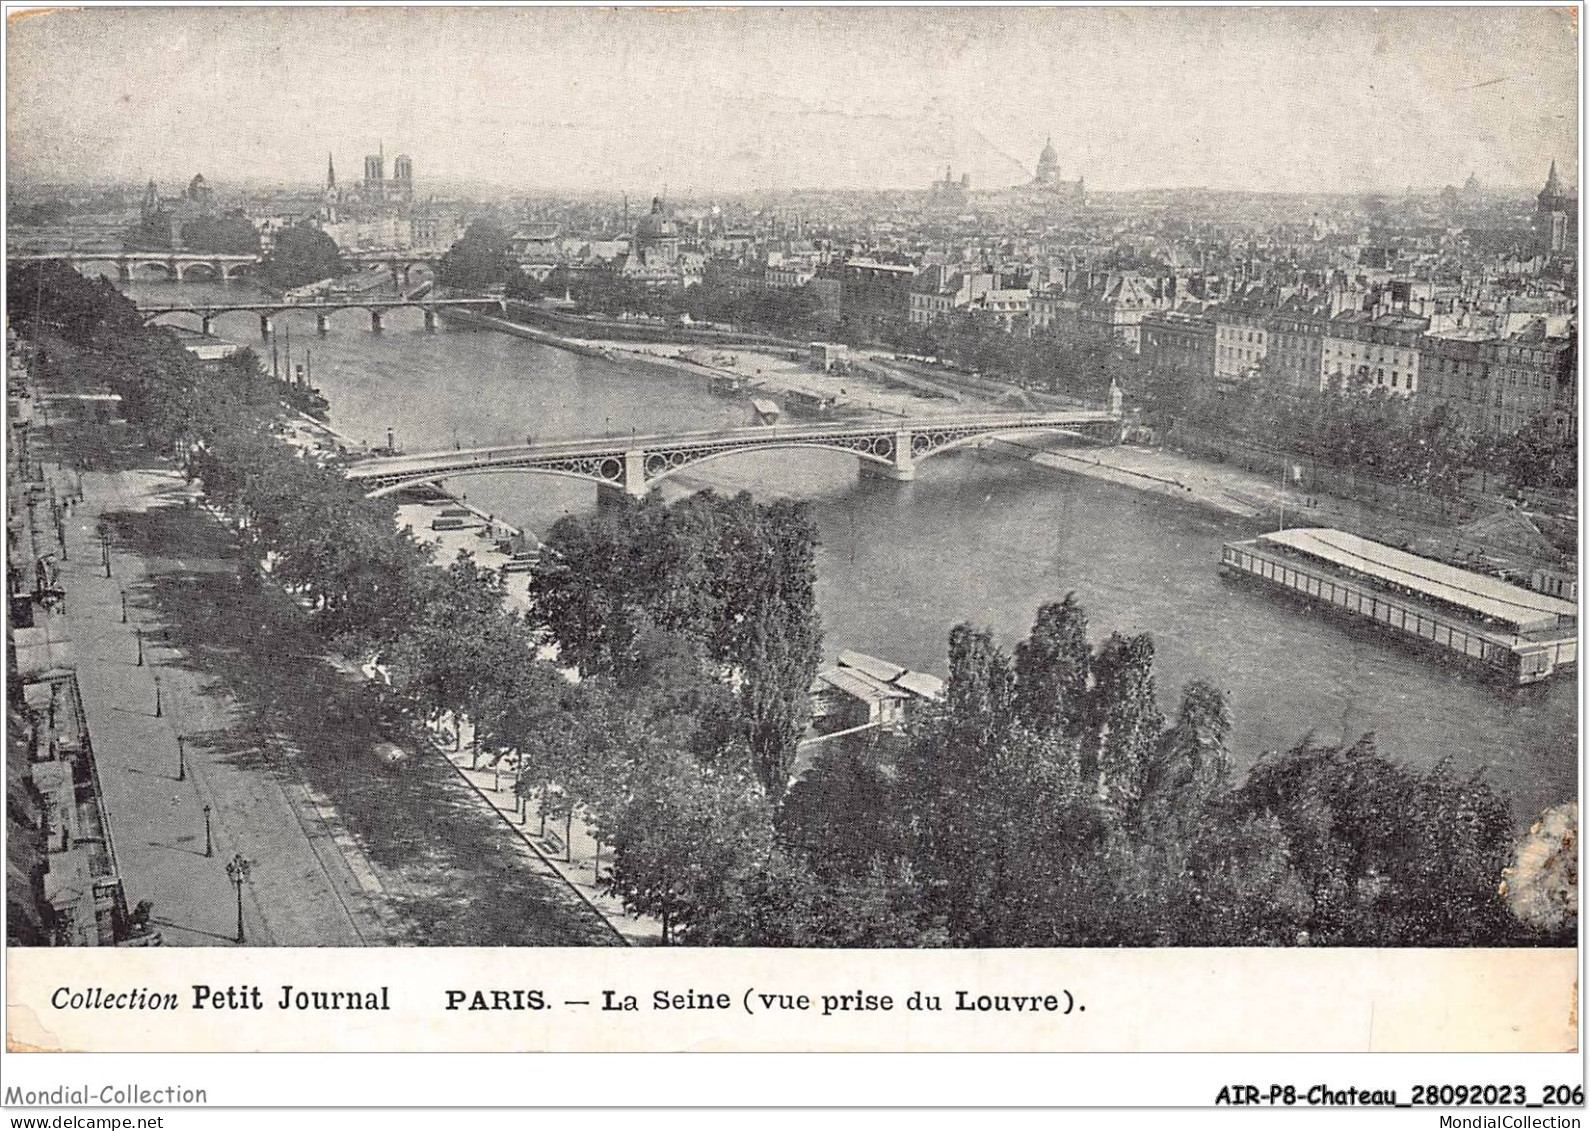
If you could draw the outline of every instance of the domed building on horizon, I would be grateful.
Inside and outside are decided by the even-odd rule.
[[[1034,186],[1051,186],[1058,182],[1059,176],[1058,156],[1053,146],[1052,137],[1046,137],[1046,143],[1039,156],[1034,182]]]
[[[634,235],[633,254],[639,264],[649,269],[670,266],[679,258],[680,242],[678,227],[669,214],[661,197],[654,197],[650,212],[638,222]]]
[[[1079,176],[1074,182],[1061,179],[1059,158],[1051,137],[1047,137],[1037,162],[1034,179],[1024,187],[1027,191],[1041,195],[1053,201],[1075,207],[1082,207],[1085,202],[1085,187],[1083,178]]]

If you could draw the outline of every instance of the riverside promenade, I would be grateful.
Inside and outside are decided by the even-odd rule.
[[[612,847],[602,849],[578,809],[569,820],[544,821],[537,815],[540,797],[532,795],[521,802],[515,791],[514,770],[511,760],[494,767],[489,760],[472,758],[473,727],[469,721],[448,719],[431,728],[431,742],[475,794],[575,894],[608,924],[615,937],[629,945],[646,946],[661,944],[661,921],[653,916],[629,914],[620,900],[606,891],[602,878],[602,867],[611,863]],[[467,496],[443,494],[428,502],[405,502],[398,506],[398,521],[433,549],[433,560],[443,567],[467,551],[482,567],[501,570],[510,557],[495,548],[486,516],[462,529],[434,531],[429,524],[445,505],[468,505]],[[504,605],[520,615],[530,613],[526,574],[506,575]],[[492,525],[499,532],[516,530],[499,522]]]
[[[242,891],[244,945],[313,946],[404,945],[610,945],[618,941],[599,916],[437,756],[415,756],[395,773],[376,756],[383,721],[362,680],[327,660],[292,602],[243,571],[230,530],[193,502],[180,474],[155,467],[83,473],[82,499],[65,518],[67,557],[58,567],[67,609],[43,619],[53,640],[67,644],[75,662],[128,902],[152,901],[152,923],[167,945],[236,945],[237,893],[225,866],[238,853],[251,864]],[[51,478],[63,499],[76,490],[77,476],[52,467]],[[112,560],[109,579],[102,564],[101,527]]]

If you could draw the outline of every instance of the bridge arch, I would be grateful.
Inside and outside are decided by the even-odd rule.
[[[751,444],[704,451],[671,453],[660,451],[647,453],[644,484],[648,488],[686,470],[717,459],[756,453],[797,449],[822,450],[850,456],[886,467],[895,466],[894,442],[880,437],[882,443],[851,446],[814,440],[795,440],[762,444]]]
[[[913,434],[912,461],[919,464],[925,460],[945,453],[958,450],[994,438],[1062,431],[1071,431],[1051,424],[1046,426],[995,428],[980,432],[956,436],[944,436],[926,428]]]
[[[154,258],[127,259],[127,267],[131,277],[136,278],[142,273],[147,276],[151,269],[157,271],[165,278],[169,280],[178,280],[182,277],[180,268],[161,259]]]
[[[372,499],[386,497],[411,488],[458,478],[488,475],[546,475],[575,479],[590,484],[622,490],[624,486],[622,460],[616,460],[618,467],[617,477],[610,479],[579,471],[553,467],[521,467],[486,464],[450,469],[443,473],[418,473],[399,482],[384,485],[366,493],[366,497]]]
[[[816,439],[793,439],[768,443],[756,443],[696,453],[648,452],[645,462],[645,484],[647,488],[678,473],[706,462],[735,455],[801,448],[827,450],[889,468],[913,467],[932,457],[965,448],[986,440],[1002,436],[1030,435],[1064,430],[1051,425],[1045,426],[992,428],[963,435],[953,434],[959,430],[911,429],[911,451],[907,460],[897,459],[894,436],[878,436],[853,444],[826,442]],[[677,460],[669,457],[676,454],[684,457]]]
[[[172,326],[179,326],[184,329],[202,328],[214,315],[206,311],[198,310],[176,309],[178,310],[155,311],[144,314],[144,321],[150,325],[160,324]],[[162,319],[179,317],[177,316],[188,316],[198,321],[201,327],[193,327],[183,323],[173,322],[161,323]]]

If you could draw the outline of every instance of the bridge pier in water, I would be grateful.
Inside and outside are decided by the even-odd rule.
[[[886,465],[862,457],[858,460],[863,477],[879,478],[897,482],[909,482],[915,480],[915,460],[913,454],[913,434],[906,429],[895,433],[892,464]]]
[[[631,449],[623,452],[622,476],[619,482],[602,482],[598,484],[598,506],[610,506],[624,499],[638,500],[644,498],[648,491],[645,475],[646,451],[639,449]]]
[[[204,336],[212,336],[213,316],[204,314],[201,318],[201,331]]]
[[[372,333],[379,334],[382,332],[382,312],[377,309],[370,309],[371,329]]]
[[[434,309],[428,307],[423,309],[423,325],[425,333],[435,333],[436,327],[436,315]]]
[[[318,334],[323,337],[328,334],[330,325],[328,313],[316,313],[316,329]]]
[[[269,341],[273,328],[273,320],[271,314],[261,313],[259,317],[260,333],[262,341]]]

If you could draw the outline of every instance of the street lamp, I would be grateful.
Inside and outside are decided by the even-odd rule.
[[[144,659],[141,627],[135,628],[137,647],[137,658],[135,666],[140,667],[144,665]]]
[[[157,672],[154,676],[155,692],[155,708],[154,717],[158,718],[163,717],[163,708],[161,694],[160,677]]]
[[[120,590],[121,608],[121,623],[128,624],[127,601],[125,588]]]
[[[183,736],[177,734],[176,738],[178,753],[178,770],[177,781],[184,781],[186,777],[185,768],[185,753]]]
[[[242,893],[243,885],[247,878],[251,867],[251,863],[238,852],[226,866],[227,873],[236,890],[237,927],[236,932],[236,942],[244,943],[244,935]]]
[[[205,835],[206,839],[205,848],[205,856],[208,858],[213,856],[213,842],[211,828],[211,814],[212,810],[210,805],[207,804],[203,806],[203,813],[205,825]]]

